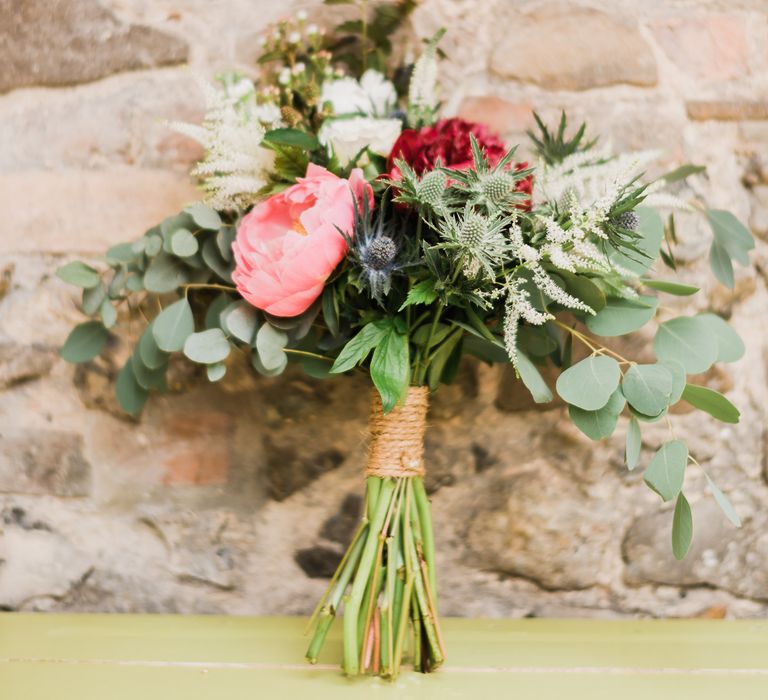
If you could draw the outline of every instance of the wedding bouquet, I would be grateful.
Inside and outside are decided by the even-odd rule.
[[[440,33],[427,42],[414,64],[391,65],[391,37],[416,2],[405,0],[373,9],[327,33],[302,16],[280,22],[264,40],[264,52],[252,78],[230,73],[204,89],[209,107],[202,125],[171,125],[203,144],[205,155],[192,172],[200,181],[204,198],[149,230],[137,241],[111,247],[100,267],[70,261],[57,274],[82,289],[82,310],[93,319],[74,328],[60,352],[70,362],[89,362],[102,352],[115,325],[137,308],[149,322],[115,380],[118,399],[127,413],[138,414],[151,391],[164,391],[168,365],[179,352],[205,369],[209,381],[222,380],[232,355],[245,353],[256,372],[273,377],[295,362],[317,379],[361,370],[373,383],[364,513],[349,548],[312,618],[308,660],[316,661],[331,623],[343,608],[343,670],[350,675],[369,673],[396,678],[406,655],[418,671],[434,671],[447,654],[438,615],[434,532],[424,482],[423,440],[429,393],[454,379],[464,355],[490,363],[510,363],[535,402],[553,401],[552,388],[539,371],[547,365],[559,373],[554,387],[575,426],[595,441],[610,436],[625,415],[627,469],[640,465],[643,423],[666,420],[671,434],[645,465],[645,483],[665,501],[675,501],[672,529],[673,554],[683,558],[692,540],[691,510],[682,490],[686,466],[698,463],[672,431],[669,408],[681,400],[721,421],[737,423],[740,412],[719,392],[687,380],[719,362],[736,361],[745,348],[723,318],[709,312],[674,318],[659,303],[658,294],[693,295],[697,287],[659,278],[658,261],[675,272],[676,211],[702,215],[712,231],[711,268],[719,281],[734,286],[733,261],[746,266],[753,239],[730,212],[708,209],[700,197],[681,196],[684,179],[701,176],[703,168],[687,164],[659,178],[644,176],[657,153],[615,153],[586,136],[585,125],[569,134],[565,114],[553,131],[535,115],[539,132],[530,134],[530,164],[484,125],[440,115],[437,81]],[[631,333],[653,323],[655,363],[639,363],[604,344],[605,339]],[[712,494],[731,522],[740,523],[727,498],[707,476]]]

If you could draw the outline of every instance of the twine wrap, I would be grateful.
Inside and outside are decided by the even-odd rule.
[[[409,387],[404,403],[397,405],[389,414],[384,414],[379,392],[374,389],[372,393],[372,404],[369,425],[371,438],[365,475],[380,477],[402,477],[423,476],[425,472],[423,454],[429,391],[428,387]]]

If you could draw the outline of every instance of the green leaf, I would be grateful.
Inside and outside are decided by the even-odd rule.
[[[231,347],[226,337],[221,329],[217,328],[213,328],[205,331],[194,333],[188,336],[183,347],[183,352],[186,357],[195,362],[203,364],[212,364],[220,362],[227,358],[230,353]]]
[[[225,376],[226,372],[226,364],[222,362],[207,365],[206,370],[207,377],[210,382],[216,382],[220,380]]]
[[[605,406],[618,386],[621,374],[618,363],[612,358],[604,356],[592,356],[581,361],[563,372],[557,379],[556,388],[559,395],[568,403],[585,410],[596,410]]]
[[[543,326],[536,326],[524,325],[519,328],[517,338],[517,343],[518,349],[522,349],[525,353],[537,357],[545,357],[557,350],[559,346],[557,342],[547,331],[547,327]]]
[[[111,328],[117,323],[117,312],[115,308],[107,298],[102,303],[100,309],[100,315],[105,328]]]
[[[714,240],[710,249],[709,259],[711,268],[716,278],[729,289],[733,289],[735,285],[735,279],[732,261],[728,251],[716,240]]]
[[[259,374],[268,377],[272,377],[280,375],[284,370],[287,365],[288,357],[286,353],[282,353],[281,361],[275,366],[269,369],[264,366],[259,358],[258,351],[254,350],[251,355],[251,361],[253,366]]]
[[[92,360],[101,353],[108,339],[108,332],[100,321],[89,321],[76,326],[70,333],[60,351],[60,356],[66,361],[72,363],[83,363]]]
[[[264,323],[258,331],[256,335],[256,348],[259,360],[264,369],[269,372],[284,368],[287,361],[287,357],[284,349],[288,341],[288,337],[286,333],[273,327],[268,323]]]
[[[148,392],[139,385],[135,377],[133,372],[131,359],[129,359],[118,374],[115,387],[118,401],[125,412],[131,415],[135,415],[139,413],[143,407],[148,397]]]
[[[706,371],[716,361],[718,353],[718,342],[712,333],[710,323],[698,317],[678,317],[660,324],[653,342],[654,351],[658,359],[662,361],[675,361],[680,363],[688,374],[696,374]]]
[[[220,315],[221,323],[225,331],[235,338],[242,342],[250,345],[254,342],[256,334],[258,330],[258,316],[255,308],[243,300],[232,303]]]
[[[709,476],[706,472],[705,475],[709,487],[716,502],[731,523],[737,527],[741,527],[742,523],[738,514],[728,498],[719,488]]]
[[[203,245],[202,252],[202,257],[205,264],[224,281],[231,284],[232,283],[231,272],[233,265],[229,263],[222,257],[215,239],[216,238],[212,237],[207,239]]]
[[[628,255],[622,252],[615,251],[610,254],[611,261],[616,265],[637,275],[643,275],[658,257],[664,237],[664,224],[657,211],[648,207],[639,207],[635,209],[640,219],[638,227],[639,238],[635,245],[639,252]]]
[[[684,368],[679,362],[673,361],[666,361],[659,363],[669,370],[673,378],[672,388],[669,403],[670,406],[678,402],[681,397],[686,384],[686,373]]]
[[[143,362],[141,358],[139,349],[137,347],[131,357],[131,365],[134,377],[136,381],[142,389],[148,390],[153,389],[162,389],[165,385],[165,374],[167,369],[167,365],[163,365],[157,368],[148,368]]]
[[[222,257],[227,262],[231,262],[233,256],[232,245],[236,236],[236,228],[233,226],[223,226],[216,235],[217,246]]]
[[[725,249],[730,257],[746,267],[749,263],[748,251],[754,248],[755,244],[754,239],[749,231],[730,211],[712,209],[707,211],[707,217],[713,232],[715,240]]]
[[[687,553],[690,547],[693,535],[693,523],[691,510],[688,502],[683,493],[678,495],[673,517],[672,538],[672,547],[675,558],[679,560],[683,559]]]
[[[463,344],[463,352],[471,355],[489,364],[498,363],[509,363],[510,359],[504,345],[498,342],[493,342],[477,335],[471,330],[472,335],[465,337]],[[467,330],[464,324],[457,324],[455,324]]]
[[[631,416],[628,425],[626,438],[625,457],[625,463],[630,471],[636,467],[640,456],[642,441],[641,431],[639,422],[635,416]]]
[[[430,349],[444,340],[455,328],[450,325],[438,323],[433,332],[431,324],[425,324],[418,328],[411,336],[411,340],[416,346],[425,347],[428,341]]]
[[[688,163],[680,166],[674,170],[661,177],[668,184],[680,181],[692,175],[707,171],[706,168],[707,167]]]
[[[434,302],[437,297],[434,287],[434,280],[430,279],[419,282],[410,289],[406,298],[399,310],[400,312],[407,307],[413,305],[424,304],[428,305]]]
[[[158,348],[166,352],[174,352],[182,350],[187,337],[194,332],[194,320],[191,308],[187,299],[183,298],[164,309],[154,320],[152,327],[152,333]]]
[[[222,314],[232,303],[232,298],[226,292],[221,292],[207,307],[204,319],[204,325],[205,329],[216,328],[222,328]]]
[[[189,231],[185,229],[180,229],[173,233],[170,239],[171,250],[173,254],[182,257],[189,257],[197,253],[199,248],[198,242],[195,236]]]
[[[741,338],[736,332],[725,320],[713,313],[703,313],[695,316],[706,324],[710,329],[717,342],[718,351],[717,354],[717,361],[722,362],[735,362],[739,360],[744,356],[745,350],[745,346]]]
[[[664,443],[651,460],[644,474],[644,482],[665,501],[670,501],[680,493],[683,483],[685,470],[688,459],[688,450],[686,444],[679,440],[674,440]]]
[[[727,398],[718,392],[709,388],[690,384],[686,384],[685,388],[682,394],[682,399],[696,408],[704,411],[722,422],[734,424],[738,423],[740,418],[740,412]]]
[[[547,403],[553,400],[553,396],[549,388],[536,367],[525,354],[518,349],[517,358],[517,370],[523,383],[529,391],[536,403]]]
[[[566,270],[558,269],[556,273],[564,282],[564,290],[582,301],[594,311],[598,312],[606,306],[606,298],[605,293],[588,278],[582,275],[575,274]]]
[[[182,285],[189,282],[188,270],[179,259],[162,252],[152,260],[144,276],[144,286],[148,291],[159,294],[167,293],[176,290]]]
[[[590,331],[598,335],[609,337],[623,335],[633,332],[647,324],[654,317],[659,300],[651,296],[641,296],[636,299],[609,299],[605,307],[594,316],[587,317],[585,322]]]
[[[699,287],[684,284],[671,281],[641,279],[641,282],[647,287],[678,296],[689,296],[701,291]]]
[[[56,274],[60,279],[69,284],[87,289],[97,286],[100,282],[100,277],[97,271],[93,268],[78,261],[73,261],[57,269]]]
[[[289,128],[278,128],[267,132],[263,138],[264,142],[285,146],[293,146],[310,151],[316,150],[320,145],[317,137],[312,134],[297,129]]]
[[[407,391],[410,373],[408,335],[399,333],[392,326],[374,349],[370,367],[371,377],[381,396],[384,413],[390,412]]]
[[[107,295],[106,290],[101,282],[95,286],[83,290],[81,309],[86,315],[93,316],[100,308]]]
[[[164,352],[158,347],[153,334],[154,321],[144,331],[138,343],[138,351],[143,364],[150,369],[157,369],[165,365],[168,359],[168,353]]]
[[[618,388],[611,396],[606,405],[600,409],[592,411],[587,411],[572,405],[568,407],[571,420],[586,436],[593,440],[600,440],[613,434],[620,414],[625,405],[625,398]]]
[[[362,328],[343,348],[331,367],[331,373],[341,373],[349,370],[364,361],[373,348],[380,343],[389,330],[389,324],[378,322],[371,322]]]
[[[331,335],[335,338],[339,335],[339,315],[338,306],[334,290],[331,286],[327,286],[323,292],[321,303],[323,318],[328,329]]]
[[[197,225],[204,229],[213,230],[218,230],[223,225],[220,216],[215,210],[200,202],[187,207],[183,210],[189,214]]]
[[[635,409],[631,406],[628,406],[630,413],[640,421],[643,422],[652,423],[657,422],[663,418],[668,414],[668,408],[666,408],[659,413],[655,415],[650,415],[644,414],[640,412]]]
[[[674,377],[668,368],[659,364],[648,364],[644,365],[632,365],[623,378],[621,387],[623,394],[629,403],[642,414],[654,416],[664,410],[669,404],[673,387]]]
[[[125,265],[135,260],[137,256],[133,249],[132,243],[121,243],[123,244],[118,244],[108,249],[105,255],[106,262],[113,266],[116,265]]]
[[[144,250],[147,256],[154,257],[159,254],[163,247],[163,238],[159,235],[154,234],[146,237],[145,246]]]
[[[447,337],[440,347],[435,351],[429,364],[427,379],[430,389],[435,390],[440,383],[445,368],[458,343],[461,341],[463,332],[462,329],[453,328],[448,326],[449,330],[453,330],[453,333]]]
[[[128,279],[128,271],[124,266],[116,270],[108,286],[108,295],[110,299],[118,299],[121,295]]]

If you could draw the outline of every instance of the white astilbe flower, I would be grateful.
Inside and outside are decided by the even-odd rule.
[[[516,367],[518,362],[517,338],[520,321],[524,320],[532,325],[542,325],[554,317],[550,314],[541,312],[531,304],[529,291],[522,287],[522,279],[508,279],[506,285],[505,313],[503,322],[504,342],[505,348],[512,364]]]
[[[256,193],[266,185],[268,172],[274,161],[274,153],[261,145],[267,129],[280,124],[279,111],[274,105],[258,105],[255,99],[255,91],[251,82],[244,78],[224,83],[223,89],[218,89],[202,80],[201,85],[206,100],[206,114],[201,126],[179,122],[170,124],[171,128],[198,141],[205,148],[205,157],[192,169],[192,174],[201,178],[207,204],[218,210],[244,208],[253,203]]]
[[[662,192],[653,192],[644,198],[643,205],[658,208],[663,208],[676,210],[690,213],[697,211],[690,203],[683,199],[670,193]]]
[[[414,64],[410,78],[408,100],[408,110],[411,121],[415,123],[425,116],[431,114],[437,108],[438,65],[437,58],[437,45],[446,30],[441,30],[431,39],[421,55]]]

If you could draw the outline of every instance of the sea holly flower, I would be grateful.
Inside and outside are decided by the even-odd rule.
[[[355,209],[363,200],[372,198],[372,190],[359,169],[353,170],[348,180],[340,178],[320,166],[309,164],[305,177],[298,179],[296,184],[256,205],[241,221],[233,247],[236,264],[232,277],[242,297],[254,306],[274,316],[291,317],[301,314],[320,296],[327,278],[347,253],[348,245],[345,237],[354,235]]]

